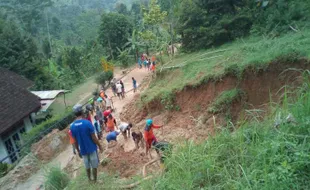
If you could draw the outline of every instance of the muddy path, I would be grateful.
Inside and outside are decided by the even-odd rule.
[[[136,173],[142,165],[139,165],[150,160],[143,156],[144,150],[141,149],[137,151],[132,152],[135,147],[134,142],[130,139],[126,140],[119,134],[117,146],[107,149],[107,144],[105,140],[106,133],[101,141],[105,150],[99,157],[102,158],[106,157],[111,161],[104,167],[100,165],[99,168],[99,172],[103,171],[115,174],[117,173],[124,177],[129,177],[136,174]],[[40,165],[40,169],[23,182],[18,182],[15,184],[8,185],[5,187],[1,187],[1,189],[13,189],[22,190],[27,189],[31,190],[44,189],[44,182],[46,174],[49,168],[53,166],[59,167],[64,170],[73,178],[77,176],[83,168],[83,162],[79,157],[73,154],[71,145],[67,144],[67,148],[49,162],[49,163]],[[113,103],[115,110],[113,114],[119,124],[121,122],[120,118],[120,114],[122,111],[124,106],[131,102],[133,98],[139,96],[140,92],[140,85],[145,82],[143,81],[148,79],[151,73],[144,69],[134,68],[124,76],[121,70],[116,70],[115,75],[116,78],[121,78],[125,85],[126,97],[120,100],[118,97],[114,97],[110,88],[106,92],[108,96],[112,97]],[[134,77],[138,84],[138,89],[136,93],[133,92],[132,77]],[[121,121],[125,123],[130,121]],[[93,92],[89,92],[90,95]]]

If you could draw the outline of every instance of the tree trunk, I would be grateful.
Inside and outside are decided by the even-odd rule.
[[[108,43],[110,51],[110,55],[112,59],[113,61],[114,59],[114,58],[112,49],[110,41],[110,38],[108,38]]]
[[[146,51],[148,57],[149,55],[149,48],[147,44],[146,46]]]
[[[171,45],[172,49],[171,50],[171,54],[174,55],[174,41],[173,37],[174,39],[173,30],[173,23],[171,23],[170,26],[171,42]]]
[[[136,54],[135,52],[136,61],[138,61],[139,55],[137,47],[136,50]]]

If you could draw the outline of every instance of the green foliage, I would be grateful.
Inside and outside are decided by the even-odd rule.
[[[98,84],[103,85],[101,86],[105,86],[106,82],[110,83],[109,82],[113,79],[113,72],[111,71],[106,71],[108,72],[104,72],[100,74],[95,78],[95,82]]]
[[[120,62],[122,67],[128,67],[130,63],[132,56],[129,54],[129,50],[131,49],[126,49],[122,51],[119,49],[118,48],[119,53],[118,57],[117,57]]]
[[[163,21],[167,15],[167,12],[165,11],[161,12],[160,6],[158,4],[157,0],[151,0],[150,6],[148,11],[145,10],[143,19],[145,23],[145,24],[150,25],[157,25],[163,22]]]
[[[32,144],[38,141],[45,135],[52,131],[53,129],[58,128],[59,130],[63,130],[65,128],[74,120],[74,115],[70,112],[69,114],[68,112],[64,115],[56,115],[39,124],[39,125],[34,126],[29,132],[28,130],[26,134],[25,132],[22,137],[24,143],[27,143],[27,147],[23,149],[23,153],[25,154],[29,153],[30,149]]]
[[[233,89],[224,91],[219,95],[211,105],[208,110],[210,112],[214,114],[217,113],[224,111],[224,110],[229,108],[233,102],[239,99],[243,96],[244,92],[242,90],[235,88]]]
[[[261,122],[250,122],[245,124],[232,133],[226,129],[219,131],[216,136],[210,136],[206,142],[199,144],[188,142],[174,146],[174,151],[171,157],[168,157],[165,163],[167,169],[165,173],[155,179],[148,182],[144,182],[138,189],[147,189],[151,188],[160,189],[244,189],[309,189],[309,157],[310,149],[309,134],[310,94],[308,91],[301,94],[295,102],[287,101],[282,109],[277,108],[275,112],[284,114],[291,113],[294,118],[295,122],[286,121],[286,114],[282,123],[275,129],[273,119],[267,118]]]
[[[123,15],[115,13],[104,13],[102,16],[100,29],[99,34],[99,39],[101,44],[108,53],[110,57],[109,58],[109,59],[113,59],[119,55],[119,53],[116,49],[122,47],[128,42],[128,38],[129,38],[132,32],[132,23]]]
[[[308,9],[310,7],[310,3],[304,0],[300,1],[286,1],[282,0],[270,1],[252,1],[238,0],[234,1],[226,0],[198,0],[194,1],[188,0],[184,0],[181,4],[180,19],[178,27],[178,31],[182,36],[182,44],[185,50],[189,51],[221,45],[225,43],[247,35],[251,32],[257,34],[266,34],[274,37],[292,30],[292,26],[296,30],[309,24],[306,21],[310,15]]]
[[[182,53],[176,56],[166,67],[185,65],[177,69],[163,69],[162,71],[143,94],[147,94],[144,104],[155,99],[160,98],[161,94],[167,91],[170,92],[182,90],[185,86],[197,86],[207,82],[210,80],[217,80],[228,74],[236,76],[240,79],[245,69],[250,67],[254,70],[266,68],[271,61],[279,60],[278,63],[295,61],[303,57],[308,59],[310,56],[309,50],[310,38],[310,30],[306,30],[301,33],[290,33],[273,39],[260,37],[253,37],[237,40],[232,43],[224,45],[220,48],[212,49],[190,53]],[[287,57],[289,57],[294,60],[288,60]]]
[[[70,180],[69,176],[65,173],[58,167],[51,167],[45,177],[45,181],[44,185],[46,190],[61,190],[66,188],[70,181]]]
[[[177,105],[176,104],[175,99],[175,95],[172,93],[168,92],[164,92],[163,94],[162,92],[161,99],[161,103],[164,107],[165,110],[169,110],[170,111],[174,110],[179,111],[180,109],[181,108]]]
[[[0,177],[3,177],[7,172],[9,168],[8,164],[6,163],[0,163]]]
[[[49,75],[44,69],[47,65],[47,63],[38,52],[37,46],[32,38],[27,36],[23,36],[19,31],[16,25],[15,25],[0,18],[0,38],[1,42],[0,49],[0,54],[1,58],[0,61],[0,66],[8,69],[26,77],[31,80],[35,81],[35,89],[46,89],[54,86],[53,82]]]

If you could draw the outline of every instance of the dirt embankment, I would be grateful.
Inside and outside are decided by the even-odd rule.
[[[181,109],[178,111],[165,111],[163,106],[160,100],[155,100],[139,109],[136,105],[137,101],[140,101],[140,97],[136,97],[130,104],[126,106],[121,115],[123,120],[133,122],[141,131],[144,124],[145,117],[153,117],[158,122],[165,125],[164,130],[157,133],[158,137],[167,140],[175,141],[179,137],[189,139],[202,140],[206,138],[209,134],[213,134],[216,128],[227,122],[227,118],[231,118],[233,122],[250,117],[244,110],[252,110],[257,109],[266,111],[270,101],[277,102],[285,91],[285,85],[287,91],[295,88],[301,84],[302,79],[300,70],[310,69],[309,61],[303,60],[283,63],[281,62],[272,62],[265,69],[249,68],[244,71],[241,78],[229,73],[220,80],[208,82],[196,87],[190,85],[186,86],[183,90],[175,93],[175,104]],[[224,112],[214,115],[208,112],[208,108],[223,91],[234,89],[237,88],[244,92],[243,97],[237,101],[234,101]]]

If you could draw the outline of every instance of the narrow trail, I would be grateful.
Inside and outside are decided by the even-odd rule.
[[[78,168],[83,167],[82,159],[80,159],[72,153],[72,149],[71,145],[67,145],[69,146],[49,163],[42,166],[41,169],[34,174],[23,183],[19,183],[14,189],[20,190],[24,190],[26,189],[31,190],[44,189],[43,185],[44,183],[44,178],[49,167],[54,166],[60,166],[61,169],[65,169],[69,167],[73,173],[69,174],[73,177],[76,177]],[[115,111],[113,114],[119,124],[120,122],[119,115],[122,111],[124,106],[130,102],[131,102],[135,95],[139,93],[139,86],[142,82],[150,73],[144,69],[135,68],[128,73],[122,79],[125,86],[125,91],[130,91],[126,95],[124,99],[119,100],[118,96],[112,98]],[[123,147],[125,152],[131,151],[135,148],[134,141],[125,141],[121,134],[118,138],[118,143]],[[133,88],[132,81],[132,77],[134,77],[138,84],[138,90],[135,94],[131,89]],[[115,75],[116,78],[120,78],[122,76],[122,72],[120,70],[116,70]],[[112,96],[113,94],[111,89],[109,88],[106,92],[108,96]],[[104,145],[104,147],[107,147],[107,144],[105,140],[105,133],[104,137],[101,141]],[[103,154],[99,155],[100,159],[106,156],[107,152],[105,151]],[[122,122],[127,122],[126,120]]]

